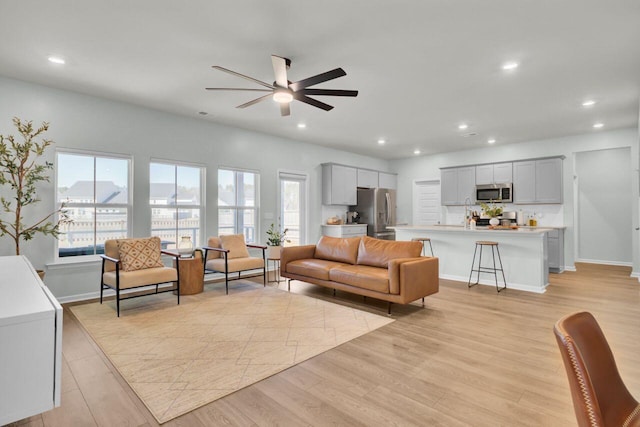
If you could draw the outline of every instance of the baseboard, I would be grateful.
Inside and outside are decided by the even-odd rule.
[[[580,259],[576,259],[575,262],[587,263],[594,264],[607,265],[620,266],[631,267],[633,266],[632,262],[622,262],[614,261],[602,260]]]
[[[543,289],[541,289],[528,285],[509,282],[507,284],[507,289],[519,290],[541,294],[546,292],[546,288],[549,284],[547,283]],[[461,282],[466,286],[468,282],[468,277],[464,277],[451,275],[447,275],[441,274],[439,277],[443,279]],[[489,286],[495,287],[495,282],[487,279],[481,279],[479,284]],[[498,280],[498,285],[500,288],[503,284]]]
[[[576,272],[576,270],[575,265],[570,265],[572,266],[564,266],[564,270],[567,271]]]

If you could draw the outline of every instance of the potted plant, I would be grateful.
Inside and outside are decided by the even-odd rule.
[[[280,259],[280,246],[285,242],[291,242],[286,238],[286,234],[288,231],[288,229],[284,229],[281,233],[279,229],[276,229],[274,224],[272,223],[266,233],[268,237],[267,242],[267,246],[269,246],[267,256],[270,259]]]
[[[490,200],[490,204],[482,203],[480,204],[482,211],[484,215],[490,217],[490,224],[495,226],[499,224],[498,216],[502,214],[503,210],[503,207],[497,205]]]
[[[9,191],[3,194],[0,198],[2,213],[0,217],[0,236],[9,236],[14,242],[16,256],[21,254],[21,240],[29,241],[38,233],[52,236],[56,238],[61,234],[59,226],[72,222],[62,204],[58,209],[38,217],[29,223],[25,223],[25,211],[40,201],[37,195],[37,183],[42,182],[49,182],[48,172],[53,168],[53,163],[40,160],[48,146],[54,144],[52,140],[42,138],[39,143],[35,140],[48,130],[50,124],[45,122],[37,129],[33,127],[32,121],[23,121],[14,116],[13,123],[24,141],[17,141],[13,135],[0,135],[0,185],[8,187]]]

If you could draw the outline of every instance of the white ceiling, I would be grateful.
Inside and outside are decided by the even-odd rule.
[[[1,0],[0,9],[0,75],[128,102],[169,112],[388,159],[413,156],[415,148],[426,154],[485,146],[488,138],[496,138],[496,145],[592,132],[594,122],[602,121],[605,129],[638,126],[640,81],[640,0],[354,0],[346,1],[270,0],[227,1],[117,0]],[[295,81],[341,66],[349,75],[315,87],[360,90],[358,98],[317,97],[336,107],[329,113],[294,100],[291,117],[281,117],[276,103],[268,101],[241,110],[234,107],[261,95],[244,92],[207,92],[204,87],[261,87],[210,68],[219,65],[270,83],[274,80],[270,54],[291,58],[290,80]],[[511,59],[521,64],[514,72],[504,72],[500,66]],[[60,55],[67,61],[64,66],[48,63],[47,56]],[[587,109],[580,104],[591,97],[598,104]],[[456,128],[461,121],[470,124],[465,132]],[[298,122],[307,123],[307,129],[297,129]],[[384,138],[389,142],[379,147],[377,139]]]

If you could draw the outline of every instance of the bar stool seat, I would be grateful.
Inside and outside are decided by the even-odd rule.
[[[474,257],[473,257],[470,275],[468,283],[468,288],[479,284],[480,273],[489,273],[494,275],[497,293],[507,288],[506,280],[500,255],[498,242],[490,241],[476,241],[475,244]],[[491,251],[493,263],[493,267],[482,266],[482,253],[485,246],[491,248]],[[498,287],[498,277],[497,273],[498,271],[502,272],[504,287]],[[478,251],[478,247],[480,247],[479,259],[477,268],[474,268],[475,264],[476,254]],[[475,283],[471,284],[471,279],[474,272],[477,272],[477,278]],[[499,268],[496,265],[496,252],[498,256]]]
[[[431,256],[434,257],[434,254],[431,242],[431,239],[427,237],[415,237],[410,240],[414,241],[418,241],[422,243],[423,248],[422,252],[424,257],[425,255],[426,257],[426,247],[425,242],[428,242],[430,248]]]

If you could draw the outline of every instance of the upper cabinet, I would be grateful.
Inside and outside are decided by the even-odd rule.
[[[512,163],[508,163],[503,163],[480,165],[476,166],[475,175],[475,184],[478,185],[511,183],[513,180]]]
[[[473,165],[468,167],[441,169],[441,205],[464,205],[467,198],[472,205],[475,201],[474,195],[475,191],[476,168]]]
[[[326,205],[357,205],[357,168],[328,163],[322,165],[323,198],[322,203]]]
[[[379,177],[378,181],[379,183],[378,187],[381,188],[393,189],[397,189],[397,175],[395,174],[386,173],[382,172],[379,172]]]
[[[357,169],[357,187],[366,188],[378,188],[379,173],[376,171],[364,169]]]
[[[562,158],[549,158],[544,159],[516,162],[513,163],[513,181],[514,203],[519,204],[532,204],[536,203],[543,204],[559,204],[563,202],[562,185]]]

